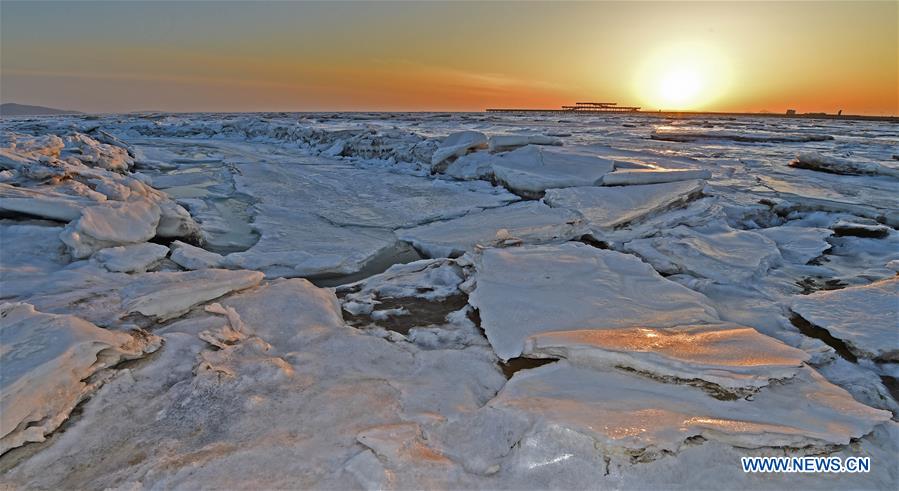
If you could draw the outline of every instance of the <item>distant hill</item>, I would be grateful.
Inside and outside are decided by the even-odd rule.
[[[14,103],[5,103],[0,105],[0,115],[5,116],[19,116],[42,115],[77,114],[81,114],[80,112],[39,106],[18,104]]]

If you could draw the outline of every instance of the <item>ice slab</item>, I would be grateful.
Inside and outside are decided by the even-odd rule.
[[[252,226],[260,233],[260,240],[250,249],[225,256],[228,267],[263,270],[269,277],[319,276],[357,273],[372,260],[396,247],[397,241],[392,229],[414,226],[436,220],[454,218],[476,210],[501,206],[519,200],[516,196],[486,182],[450,182],[388,172],[373,168],[353,168],[341,163],[322,159],[304,159],[302,164],[241,166],[241,175],[235,177],[240,191],[257,198]]]
[[[818,257],[832,246],[825,240],[832,235],[833,231],[824,228],[788,226],[778,226],[754,231],[774,241],[777,245],[784,259],[801,264],[805,264]]]
[[[698,142],[710,140],[729,140],[747,143],[778,143],[809,142],[833,140],[833,136],[814,133],[798,133],[776,132],[756,130],[704,129],[669,127],[661,127],[651,132],[651,138],[657,140],[665,140],[679,142]]]
[[[614,329],[588,329],[540,333],[527,338],[523,352],[526,356],[564,358],[574,365],[597,369],[623,367],[658,377],[673,377],[682,381],[701,380],[728,390],[755,390],[768,385],[770,380],[783,380],[795,376],[800,366],[810,358],[805,351],[790,347],[775,339],[759,333],[754,328],[728,323],[661,328],[633,327]]]
[[[899,170],[882,165],[876,162],[872,162],[852,160],[814,152],[804,152],[798,154],[795,160],[791,161],[789,165],[793,167],[818,171],[828,173],[846,175],[879,175],[888,176],[899,178]]]
[[[498,152],[511,150],[519,147],[523,147],[529,145],[556,146],[561,146],[563,142],[559,139],[554,137],[543,135],[497,135],[490,138],[489,143],[489,148],[491,152]]]
[[[707,179],[711,178],[711,171],[702,169],[665,169],[656,168],[652,169],[618,169],[602,177],[602,186],[615,186],[649,184],[666,183],[689,180],[700,179]]]
[[[467,180],[488,179],[493,176],[493,163],[501,158],[488,152],[481,151],[468,154],[457,159],[448,165],[444,172],[444,174],[459,180]]]
[[[397,231],[398,238],[411,243],[420,251],[431,257],[455,257],[474,250],[477,245],[487,246],[507,244],[511,241],[517,244],[538,244],[567,241],[582,234],[584,221],[577,213],[563,209],[553,209],[539,202],[529,201],[472,213],[456,219],[431,223],[410,229],[402,229]]]
[[[195,246],[178,241],[174,241],[171,245],[172,252],[171,257],[172,261],[186,269],[193,270],[215,268],[221,268],[224,263],[224,257],[220,255]]]
[[[750,400],[725,401],[711,397],[699,389],[683,385],[664,383],[634,374],[617,371],[602,371],[573,367],[564,361],[517,373],[489,406],[523,414],[548,426],[556,425],[588,435],[596,440],[597,447],[607,455],[625,453],[637,456],[651,452],[680,450],[686,440],[699,436],[743,448],[824,446],[835,444],[848,444],[850,440],[869,433],[875,426],[888,420],[890,413],[868,407],[857,402],[844,390],[828,382],[814,370],[804,367],[797,376],[785,383],[763,388]]]
[[[750,231],[728,229],[703,232],[683,226],[679,226],[656,237],[634,240],[625,244],[626,250],[638,254],[660,272],[669,274],[686,273],[724,283],[735,283],[761,277],[772,267],[781,263],[782,257],[774,241],[757,233]]]
[[[459,482],[467,477],[458,465],[444,457],[425,440],[426,428],[459,418],[485,405],[506,382],[488,349],[479,346],[461,350],[421,350],[408,343],[393,342],[344,326],[335,294],[301,279],[277,280],[221,301],[221,305],[164,328],[166,347],[152,362],[133,369],[133,377],[118,377],[87,403],[76,428],[61,435],[35,459],[29,459],[3,478],[9,482],[68,489],[141,482],[145,485],[188,486],[200,480],[214,487],[242,486],[271,488],[324,486],[362,451],[359,441],[380,453],[377,465],[350,465],[363,479],[375,472],[399,477],[405,488],[427,487],[427,483]],[[214,323],[236,330],[232,319],[239,319],[240,336],[231,336],[230,345],[204,335],[224,347],[215,347],[197,336],[198,324],[215,335]],[[71,466],[90,466],[91,472],[75,473],[60,471]],[[164,448],[166,452],[145,452],[149,448]]]
[[[843,341],[851,351],[859,357],[891,362],[899,362],[899,277],[894,277],[866,285],[846,288],[841,290],[817,292],[809,295],[796,297],[791,307],[794,312],[812,324],[827,330],[831,335]]]
[[[432,172],[439,172],[447,163],[455,158],[463,156],[473,150],[487,148],[488,142],[485,134],[475,131],[464,131],[451,134],[445,139],[441,143],[432,156],[431,161],[431,166]]]
[[[702,195],[704,181],[691,180],[670,183],[639,185],[620,187],[577,187],[547,190],[544,201],[552,207],[561,207],[575,210],[584,216],[592,226],[605,229],[620,227],[652,215],[681,206]]]
[[[235,271],[216,269],[204,269],[204,270],[185,272],[168,272],[148,273],[140,277],[140,281],[134,281],[121,291],[123,310],[129,313],[138,313],[161,320],[169,319],[183,314],[195,305],[214,299],[231,292],[245,289],[257,285],[265,276],[260,272],[243,270]]]
[[[232,253],[225,256],[225,264],[229,267],[251,269],[262,271],[269,277],[319,276],[329,274],[350,274],[358,271],[380,254],[394,246],[396,238],[392,231],[377,228],[347,227],[336,226],[316,216],[297,211],[288,206],[262,204],[256,206],[257,214],[253,223],[254,228],[260,232],[260,239],[247,251]]]
[[[59,239],[59,235],[63,228],[52,222],[19,222],[3,220],[0,223],[0,298],[9,298],[30,290],[33,284],[38,283],[47,275],[64,267],[68,262],[65,252],[66,248]]]
[[[652,327],[665,327],[688,324],[717,322],[717,313],[702,295],[661,277],[649,265],[630,255],[595,248],[579,243],[567,243],[559,245],[533,246],[504,249],[486,249],[476,260],[477,286],[468,301],[479,310],[482,325],[497,355],[504,361],[521,355],[525,340],[531,335],[544,332],[590,328],[611,329],[640,325]]]
[[[28,188],[21,188],[0,182],[0,211],[18,213],[54,220],[68,222],[80,218],[82,209],[97,203],[97,201],[84,197],[60,193],[46,187]]]
[[[102,249],[93,254],[92,259],[111,272],[123,272],[127,273],[138,272],[146,272],[147,269],[167,256],[170,248],[160,244],[150,243],[140,243],[129,245]]]
[[[40,442],[63,422],[78,403],[99,388],[105,380],[96,374],[125,360],[138,358],[160,347],[160,337],[141,332],[132,334],[106,330],[71,315],[57,315],[38,312],[33,306],[25,303],[5,303],[0,306],[0,352],[3,356],[3,368],[0,373],[0,454],[29,442]]]
[[[160,208],[151,202],[143,201],[128,202],[111,201],[83,209],[79,219],[69,224],[61,235],[61,239],[68,247],[73,257],[84,258],[103,248],[125,244],[130,244],[148,241],[155,236],[161,215]]]
[[[603,177],[614,169],[614,162],[594,155],[588,151],[579,151],[575,149],[551,149],[529,145],[503,155],[493,163],[493,170],[497,180],[512,191],[528,195],[537,195],[550,188],[557,188],[598,185]]]

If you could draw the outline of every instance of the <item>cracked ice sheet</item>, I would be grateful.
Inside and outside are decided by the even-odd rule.
[[[472,479],[417,436],[426,429],[481,408],[506,383],[488,348],[476,347],[460,350],[420,350],[407,343],[393,343],[344,326],[335,294],[301,279],[275,281],[221,301],[223,311],[233,308],[240,320],[242,340],[216,352],[196,336],[196,324],[209,315],[167,326],[164,332],[166,347],[156,359],[111,382],[86,404],[78,425],[55,437],[54,443],[5,474],[5,481],[23,486],[59,488],[106,488],[140,484],[145,487],[189,487],[199,482],[211,487],[298,488],[349,486],[342,469],[368,445],[385,457],[378,465],[353,465],[357,476],[377,482],[379,473],[395,474],[402,487],[419,488],[435,483],[447,486]],[[429,469],[421,458],[428,455],[436,467]],[[90,472],[71,472],[71,468],[89,468]],[[219,323],[231,322],[220,315]]]
[[[430,257],[455,257],[474,250],[477,245],[487,246],[515,238],[526,244],[539,244],[566,241],[583,234],[583,220],[577,213],[562,209],[553,209],[539,202],[529,201],[478,212],[473,212],[463,217],[441,222],[435,222],[409,229],[398,230],[397,234],[400,239],[411,243]]]
[[[645,452],[678,451],[687,439],[697,436],[744,448],[824,446],[832,444],[845,444],[868,433],[877,425],[890,419],[890,412],[870,408],[857,402],[844,390],[828,382],[811,368],[803,368],[796,377],[785,383],[763,388],[749,400],[724,401],[711,397],[699,389],[685,385],[664,383],[637,375],[615,370],[600,371],[574,367],[566,362],[557,363],[517,373],[489,405],[494,408],[525,415],[540,426],[561,426],[594,438],[599,449],[608,455],[627,453],[639,455]]]
[[[605,228],[620,227],[645,217],[665,211],[685,204],[692,199],[701,196],[705,181],[690,180],[682,182],[614,187],[577,187],[547,190],[544,201],[552,207],[562,207],[574,210],[582,214],[594,227]]]
[[[46,275],[63,268],[68,262],[65,256],[65,247],[58,237],[63,228],[52,222],[37,221],[21,222],[2,220],[0,224],[0,298],[11,298],[28,291],[36,284],[42,282]]]
[[[499,182],[511,190],[528,195],[536,195],[550,188],[597,185],[605,175],[614,169],[614,161],[597,156],[588,148],[546,148],[533,145],[529,145],[501,155],[492,164],[494,174]]]
[[[414,226],[431,221],[456,217],[472,211],[501,206],[518,199],[512,194],[483,182],[455,183],[386,172],[379,169],[362,169],[349,166],[341,162],[315,158],[303,158],[304,163],[258,164],[240,164],[241,175],[234,176],[240,191],[253,196],[258,200],[253,226],[261,235],[259,242],[248,250],[226,256],[226,263],[238,267],[262,270],[269,276],[311,276],[355,273],[379,254],[396,245],[393,228]]]
[[[44,441],[45,436],[57,428],[81,400],[102,385],[104,379],[93,375],[124,360],[139,358],[159,348],[160,338],[147,334],[132,334],[105,330],[75,316],[49,314],[36,311],[32,305],[24,303],[4,303],[0,308],[0,351],[3,355],[3,368],[0,372],[0,394],[0,454],[28,442]]]
[[[834,291],[824,291],[796,298],[790,307],[793,311],[812,324],[827,330],[831,335],[845,342],[851,351],[859,357],[895,362],[899,361],[899,333],[897,325],[899,318],[899,276],[862,286],[858,286]]]
[[[595,248],[579,243],[566,243],[559,245],[537,246],[503,249],[488,249],[476,258],[477,286],[470,296],[469,303],[479,309],[482,325],[497,355],[504,360],[520,356],[527,336],[543,332],[590,328],[620,328],[632,326],[665,327],[718,321],[717,313],[704,296],[663,278],[648,265],[634,256]]]
[[[138,313],[161,320],[177,317],[196,305],[219,297],[228,293],[258,284],[262,279],[262,273],[254,271],[235,271],[215,269],[181,272],[161,272],[130,274],[109,272],[104,268],[87,261],[81,261],[44,277],[25,291],[18,293],[15,298],[35,305],[39,310],[61,314],[73,314],[102,327],[118,327],[129,313]]]
[[[759,278],[771,268],[782,263],[782,258],[775,242],[770,239],[752,231],[735,230],[725,226],[705,231],[701,231],[683,226],[679,226],[673,229],[665,231],[657,237],[635,240],[625,244],[625,249],[640,256],[660,272],[669,274],[686,273],[724,283],[734,283]]]
[[[591,368],[603,368],[624,367],[662,377],[674,377],[685,380],[699,379],[726,389],[755,389],[768,385],[770,380],[780,380],[793,377],[809,356],[805,352],[788,346],[749,327],[726,323],[665,328],[632,327],[617,329],[578,330],[540,333],[526,339],[524,352],[526,356],[565,358],[575,365]]]

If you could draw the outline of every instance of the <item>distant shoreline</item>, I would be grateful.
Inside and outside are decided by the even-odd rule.
[[[622,111],[618,112],[610,111],[576,111],[556,109],[524,109],[486,108],[485,113],[535,113],[562,114],[578,116],[593,115],[639,115],[669,118],[710,117],[763,117],[787,119],[817,119],[863,121],[879,121],[899,123],[899,116],[850,115],[844,114],[843,115],[819,113],[793,114],[777,113],[722,112],[674,111]]]

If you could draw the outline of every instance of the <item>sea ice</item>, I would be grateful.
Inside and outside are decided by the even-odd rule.
[[[692,142],[714,140],[729,140],[747,143],[778,143],[811,142],[833,140],[834,136],[814,133],[795,133],[743,130],[666,127],[660,127],[652,132],[651,138],[657,140],[665,140],[679,142]]]
[[[224,257],[220,255],[180,241],[174,241],[171,245],[172,252],[171,257],[172,261],[186,269],[193,270],[215,268],[221,268],[224,262]]]
[[[893,277],[866,285],[846,288],[841,290],[816,292],[810,295],[796,297],[792,303],[791,309],[810,323],[826,330],[833,336],[844,342],[856,356],[888,362],[899,362],[899,335],[897,322],[899,312],[899,277]]]
[[[873,162],[857,161],[814,152],[804,152],[798,154],[795,160],[791,161],[789,165],[793,167],[835,174],[852,175],[879,175],[888,176],[899,178],[899,169],[895,169]]]
[[[832,247],[826,239],[833,235],[833,231],[823,228],[791,226],[778,226],[754,231],[774,241],[777,245],[784,259],[800,264],[805,264],[816,258]]]
[[[590,328],[610,329],[634,326],[662,327],[718,321],[717,314],[702,295],[661,277],[650,266],[631,255],[595,248],[579,243],[567,243],[559,245],[533,246],[505,249],[487,249],[477,257],[476,289],[470,295],[469,302],[479,310],[482,326],[496,353],[503,360],[519,357],[528,336],[544,332]]]
[[[586,151],[579,151],[575,149],[550,149],[532,145],[528,145],[517,150],[504,154],[493,163],[493,170],[497,180],[514,192],[526,195],[538,195],[550,188],[557,188],[598,185],[604,176],[613,170],[614,162],[594,155]]]
[[[617,187],[576,187],[547,190],[544,201],[551,206],[572,209],[582,214],[592,226],[603,229],[614,228],[624,226],[649,216],[682,206],[691,200],[701,197],[705,182],[692,180],[669,183],[640,185]]]
[[[857,403],[846,391],[830,384],[811,368],[803,368],[791,381],[763,388],[750,399],[727,401],[714,398],[698,388],[656,381],[649,378],[616,370],[600,371],[574,367],[564,361],[516,374],[491,403],[492,407],[523,414],[542,426],[560,426],[592,437],[600,451],[607,455],[626,453],[637,457],[663,451],[676,452],[690,439],[697,436],[744,448],[825,446],[836,444],[844,445],[872,430],[874,426],[890,419],[890,413]]]
[[[111,272],[123,272],[128,273],[137,272],[141,273],[146,272],[148,268],[157,263],[167,256],[169,252],[169,248],[163,245],[148,242],[102,249],[93,254],[92,259]]]
[[[149,201],[124,202],[112,201],[103,204],[84,208],[79,219],[70,223],[61,235],[61,240],[67,245],[72,256],[76,258],[84,258],[101,249],[113,246],[145,242],[155,237],[160,219],[160,208]]]
[[[47,188],[21,188],[0,182],[0,211],[24,214],[47,219],[68,222],[80,218],[82,209],[98,202],[89,198],[59,193]]]
[[[0,422],[0,454],[29,442],[39,442],[60,425],[79,402],[98,389],[109,375],[102,372],[122,361],[138,358],[159,348],[161,341],[159,337],[143,332],[128,333],[105,330],[72,315],[57,315],[38,312],[33,306],[25,303],[5,303],[0,306],[0,352],[3,356],[3,368],[0,372]]]
[[[772,267],[781,264],[782,258],[774,241],[755,232],[729,229],[712,230],[705,232],[683,226],[679,226],[652,238],[634,240],[625,244],[625,249],[638,255],[651,264],[657,271],[667,274],[686,273],[724,283],[737,283],[761,277]]]
[[[568,210],[551,208],[539,202],[529,201],[467,214],[462,217],[445,221],[435,222],[409,229],[402,229],[397,231],[398,238],[411,243],[420,251],[431,257],[455,257],[474,250],[477,245],[487,246],[508,244],[511,240],[516,244],[538,244],[569,241],[583,233],[583,219],[576,213]]]
[[[528,145],[561,146],[562,142],[560,139],[543,135],[497,135],[489,138],[489,148],[491,152],[498,152],[511,150],[519,147],[523,147]]]
[[[747,389],[754,390],[768,385],[770,380],[781,380],[793,377],[809,356],[803,351],[788,346],[749,327],[726,323],[662,328],[632,327],[614,329],[588,329],[539,333],[528,338],[523,351],[526,356],[535,357],[564,358],[574,365],[592,368],[626,368],[658,377],[673,377],[683,381],[700,380],[719,386],[727,391]]]
[[[451,134],[443,140],[432,156],[431,161],[431,166],[432,172],[441,172],[446,166],[445,164],[474,150],[487,148],[487,137],[482,133],[474,131],[464,131]]]
[[[205,269],[200,271],[147,273],[123,289],[121,295],[124,312],[137,313],[163,320],[179,316],[195,305],[217,298],[230,292],[241,290],[257,285],[263,278],[263,273],[255,271],[233,271],[217,269]]]
[[[711,178],[711,173],[709,170],[697,169],[662,169],[658,168],[650,169],[623,169],[617,168],[614,172],[604,175],[602,179],[602,186],[609,186],[635,185],[665,183],[698,179],[707,179]]]

